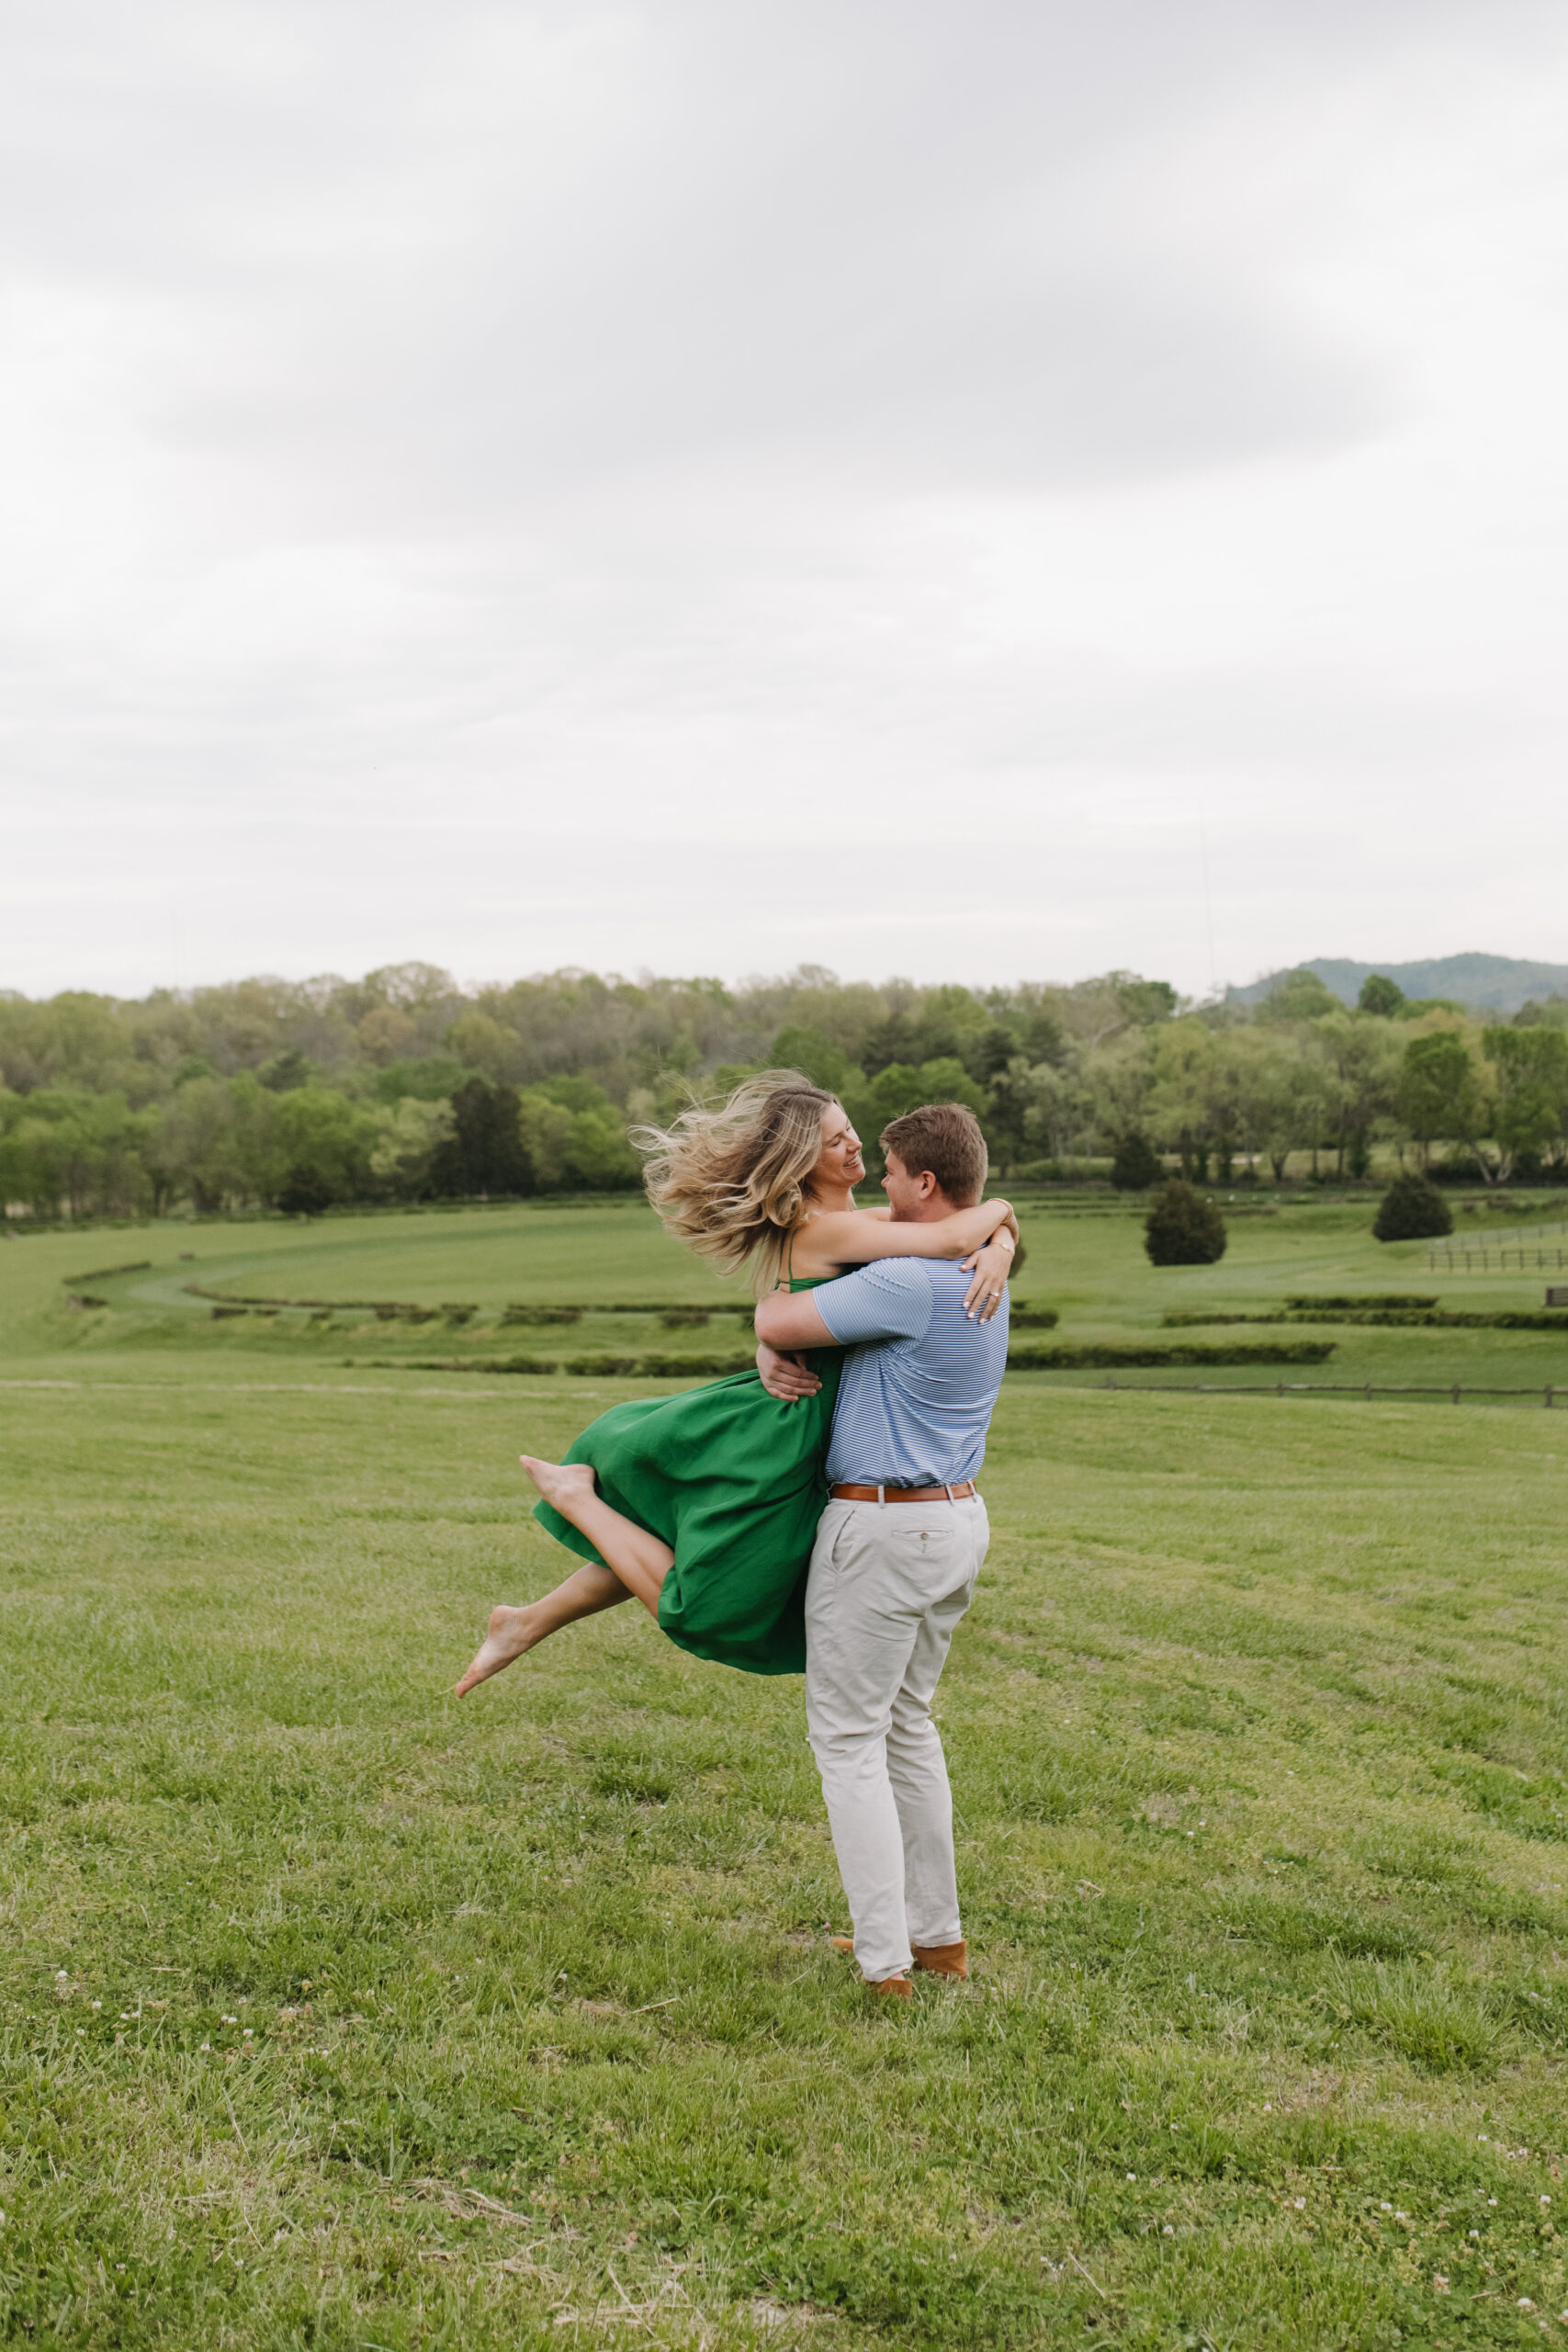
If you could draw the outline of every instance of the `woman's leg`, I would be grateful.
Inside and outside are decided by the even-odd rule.
[[[553,1464],[525,1455],[519,1457],[542,1496],[592,1542],[609,1566],[586,1563],[539,1601],[519,1608],[502,1605],[492,1611],[486,1638],[455,1690],[458,1698],[565,1625],[636,1596],[656,1619],[663,1579],[675,1556],[669,1546],[605,1503],[596,1493],[592,1465]]]
[[[524,1607],[499,1606],[491,1612],[486,1638],[455,1690],[459,1698],[549,1635],[567,1625],[633,1598],[628,1589],[609,1569],[593,1562],[582,1566],[548,1594]]]
[[[524,1454],[519,1459],[543,1498],[589,1539],[626,1588],[657,1618],[662,1582],[675,1556],[671,1547],[604,1502],[595,1490],[594,1474],[590,1464],[558,1464]]]

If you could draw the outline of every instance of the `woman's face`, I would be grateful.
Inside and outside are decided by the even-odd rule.
[[[855,1184],[863,1180],[865,1171],[859,1138],[841,1105],[835,1102],[825,1107],[822,1115],[822,1147],[813,1175],[813,1188],[821,1191]]]

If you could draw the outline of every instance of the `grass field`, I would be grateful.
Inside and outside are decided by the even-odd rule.
[[[528,1521],[514,1453],[558,1447],[625,1383],[379,1370],[429,1352],[431,1326],[212,1317],[182,1286],[477,1307],[440,1348],[489,1350],[505,1302],[701,1304],[723,1294],[627,1205],[31,1238],[0,1251],[6,1743],[0,2322],[6,2341],[87,2347],[695,2346],[1462,2346],[1568,2339],[1568,2278],[1559,2244],[1568,1970],[1562,1510],[1568,1421],[1540,1411],[1100,1392],[1031,1374],[1005,1387],[985,1480],[997,1538],[942,1689],[976,1981],[870,2012],[822,1932],[844,1919],[795,1685],[730,1675],[680,1655],[631,1607],[560,1638],[458,1707],[446,1695],[494,1599],[538,1590],[563,1558]],[[1261,1308],[1292,1290],[1431,1290],[1416,1254],[1372,1245],[1362,1207],[1238,1219],[1220,1267],[1155,1276],[1129,1216],[1031,1213],[1022,1294],[1062,1309],[1062,1335],[1153,1331],[1168,1307]],[[1563,1375],[1555,1335],[1349,1329],[1331,1366],[1533,1367],[1520,1379]],[[1539,1305],[1537,1279],[1470,1280],[1456,1304]],[[144,1257],[153,1270],[85,1284],[107,1307],[66,1308],[64,1280]],[[662,1334],[671,1348],[712,1346],[717,1326]]]
[[[15,1346],[68,1363],[135,1351],[148,1368],[198,1349],[212,1378],[263,1365],[356,1369],[525,1358],[566,1364],[631,1354],[729,1361],[747,1351],[747,1330],[733,1311],[747,1296],[665,1238],[640,1199],[285,1223],[151,1227],[41,1237],[10,1245],[0,1276],[0,1329]],[[1302,1335],[1224,1327],[1163,1330],[1165,1313],[1232,1315],[1277,1307],[1286,1295],[1408,1291],[1470,1310],[1540,1308],[1548,1277],[1536,1272],[1442,1278],[1427,1272],[1425,1244],[1377,1245],[1367,1203],[1273,1205],[1264,1198],[1232,1217],[1227,1255],[1214,1267],[1153,1270],[1141,1250],[1141,1204],[1111,1202],[1073,1210],[1026,1202],[1021,1216],[1031,1254],[1014,1287],[1021,1299],[1060,1313],[1047,1344],[1264,1340]],[[1559,1333],[1383,1329],[1325,1323],[1310,1333],[1334,1343],[1324,1367],[1288,1375],[1298,1381],[1535,1387],[1568,1375],[1568,1350]],[[570,1326],[504,1323],[511,1302],[585,1310]],[[604,1312],[638,1305],[710,1311],[707,1325],[670,1327],[657,1316]],[[300,1304],[213,1317],[220,1300],[344,1302],[333,1312]],[[378,1319],[375,1300],[422,1311],[430,1320]],[[1138,1371],[1138,1380],[1192,1385],[1191,1370]],[[1083,1372],[1032,1374],[1040,1382],[1083,1386]],[[105,1302],[84,1310],[66,1305],[71,1291]],[[145,1259],[146,1270],[115,1275],[103,1270]]]

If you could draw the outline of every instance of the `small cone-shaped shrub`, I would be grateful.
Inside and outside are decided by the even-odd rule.
[[[1118,1190],[1145,1190],[1160,1180],[1163,1170],[1159,1158],[1144,1136],[1134,1133],[1124,1136],[1117,1147],[1111,1170],[1111,1183]]]
[[[1454,1229],[1451,1211],[1436,1186],[1425,1177],[1410,1170],[1395,1178],[1383,1196],[1373,1227],[1374,1237],[1383,1242],[1446,1236]]]
[[[1171,1179],[1156,1193],[1145,1224],[1145,1250],[1153,1264],[1159,1266],[1216,1262],[1224,1253],[1227,1239],[1223,1217],[1213,1202],[1200,1195],[1190,1183]]]

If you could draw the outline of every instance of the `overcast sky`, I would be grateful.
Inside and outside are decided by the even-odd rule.
[[[1391,960],[1469,948],[1568,959],[1568,12],[1555,0],[11,0],[0,41],[0,986],[120,989],[428,958],[472,981],[562,966],[743,975],[820,961],[848,977],[1064,978],[1125,965],[1198,991],[1320,953]]]

